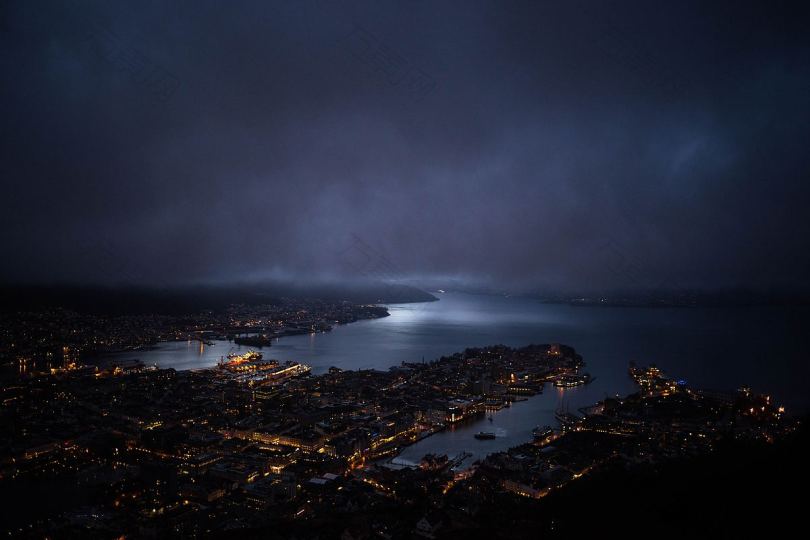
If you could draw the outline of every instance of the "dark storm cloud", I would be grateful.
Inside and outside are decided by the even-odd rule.
[[[810,263],[804,244],[810,232],[807,141],[810,80],[808,18],[798,4],[673,2],[668,5],[645,2],[304,2],[6,3],[2,9],[3,239],[9,256],[1,274],[10,280],[126,281],[152,283],[275,278],[342,278],[364,273],[350,257],[358,239],[373,249],[389,278],[460,279],[512,288],[570,289],[805,285]]]

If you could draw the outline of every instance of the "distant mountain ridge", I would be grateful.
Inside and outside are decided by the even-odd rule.
[[[416,287],[383,283],[343,285],[262,283],[258,284],[216,285],[200,285],[164,288],[135,286],[49,285],[4,286],[0,288],[0,311],[21,311],[60,307],[83,313],[114,315],[156,313],[171,315],[191,314],[206,310],[218,311],[232,304],[276,304],[284,299],[319,300],[330,302],[346,301],[361,304],[370,303],[381,304],[437,301],[436,297]]]

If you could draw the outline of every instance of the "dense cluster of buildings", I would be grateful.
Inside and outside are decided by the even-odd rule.
[[[203,342],[215,339],[256,340],[258,346],[269,346],[273,339],[288,335],[330,331],[334,325],[387,316],[388,312],[384,307],[343,302],[335,303],[316,300],[299,300],[283,299],[275,304],[251,305],[234,305],[223,311],[205,311],[197,314],[180,316],[149,314],[133,314],[117,316],[99,316],[58,309],[51,309],[19,313],[0,313],[0,379],[7,381],[33,374],[75,368],[87,363],[97,363],[99,356],[120,351],[141,349],[166,341],[199,340]]]
[[[133,365],[111,369],[64,370],[20,379],[1,388],[0,492],[7,501],[9,535],[183,537],[273,534],[301,538],[436,538],[470,529],[498,496],[534,501],[609,462],[643,463],[708,451],[717,440],[727,436],[772,440],[793,427],[771,400],[744,390],[732,396],[706,395],[673,382],[655,369],[630,369],[642,391],[624,399],[608,399],[591,408],[586,416],[560,415],[561,431],[489,457],[463,470],[445,456],[426,456],[416,467],[391,467],[391,460],[403,447],[451,425],[542,391],[543,384],[579,375],[584,362],[571,348],[558,345],[534,345],[518,349],[501,346],[472,349],[427,363],[403,364],[387,371],[345,371],[335,368],[318,377],[299,370],[257,385],[247,382],[240,372],[221,368],[179,372]]]
[[[747,388],[728,394],[696,391],[666,377],[655,366],[644,368],[631,367],[630,372],[640,387],[641,392],[622,398],[607,398],[581,415],[559,414],[561,433],[550,440],[516,447],[504,452],[488,456],[478,468],[476,478],[478,482],[496,482],[502,489],[524,497],[539,498],[592,470],[608,463],[619,463],[627,467],[650,465],[662,461],[706,454],[719,442],[728,438],[770,442],[793,431],[797,425],[785,418],[784,408],[773,405],[769,396],[755,395]]]

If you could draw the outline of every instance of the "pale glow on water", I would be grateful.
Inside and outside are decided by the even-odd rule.
[[[701,388],[732,389],[745,384],[774,395],[791,410],[807,410],[809,400],[805,386],[809,376],[810,341],[806,332],[809,311],[805,308],[667,309],[584,307],[544,303],[526,298],[454,293],[439,294],[439,302],[391,305],[389,317],[339,326],[329,333],[286,337],[275,341],[271,347],[262,349],[265,357],[303,362],[312,366],[315,373],[325,372],[331,365],[345,369],[386,368],[404,361],[430,360],[471,347],[501,343],[512,346],[556,342],[572,345],[585,358],[586,368],[597,379],[586,388],[566,391],[584,393],[597,399],[634,390],[627,375],[628,362],[655,363],[668,373]],[[224,340],[201,348],[197,341],[162,344],[154,350],[128,353],[124,356],[177,369],[193,369],[213,366],[228,353],[248,350]]]
[[[563,390],[547,386],[544,393],[492,414],[493,420],[482,418],[432,436],[404,450],[402,458],[417,463],[425,453],[456,455],[465,450],[475,455],[464,463],[465,467],[489,453],[530,441],[532,428],[539,425],[557,426],[553,411],[563,406],[575,414],[578,408],[592,404],[608,396],[636,391],[627,374],[628,362],[655,363],[670,375],[687,380],[696,387],[731,390],[745,383],[773,395],[790,410],[807,411],[808,339],[805,332],[808,310],[795,308],[691,309],[584,307],[543,303],[526,298],[447,293],[438,302],[390,305],[390,317],[339,326],[329,333],[292,336],[276,340],[271,347],[262,349],[265,357],[303,362],[312,366],[315,373],[324,373],[331,365],[346,369],[384,369],[402,363],[433,359],[472,347],[502,343],[511,346],[558,342],[571,345],[585,358],[586,370],[597,379],[587,386]],[[221,356],[250,349],[223,340],[206,347],[194,341],[163,344],[153,350],[128,353],[123,356],[181,370],[215,366]],[[495,431],[495,440],[481,441],[472,438],[477,431]]]

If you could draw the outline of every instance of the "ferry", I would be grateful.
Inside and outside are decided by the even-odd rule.
[[[479,440],[491,440],[496,438],[496,437],[495,433],[489,432],[483,432],[483,431],[474,435],[475,438]]]
[[[311,372],[311,367],[307,365],[292,361],[288,361],[281,365],[278,365],[276,369],[266,374],[266,379],[272,383],[280,383],[286,381],[287,379],[307,375]]]

